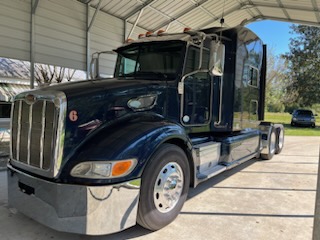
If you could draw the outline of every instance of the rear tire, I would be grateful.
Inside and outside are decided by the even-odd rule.
[[[276,133],[275,128],[272,128],[270,135],[270,137],[268,139],[268,153],[266,154],[261,153],[261,159],[266,160],[270,160],[274,156],[276,149]]]
[[[183,150],[175,145],[169,144],[163,144],[153,156],[150,162],[149,162],[142,175],[139,205],[138,208],[138,212],[137,223],[143,227],[150,230],[157,230],[162,228],[172,222],[178,215],[187,197],[190,180],[190,171],[187,157]]]
[[[276,128],[276,139],[275,154],[279,154],[282,150],[284,145],[284,127],[282,126],[280,126]]]

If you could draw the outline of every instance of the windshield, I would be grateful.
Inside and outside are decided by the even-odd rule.
[[[297,110],[296,114],[294,115],[301,116],[313,116],[313,115],[312,111],[308,110]]]
[[[160,43],[145,43],[145,44],[129,46],[128,48],[118,50],[118,57],[115,72],[115,77],[134,78],[164,80],[173,80],[181,73],[183,57],[184,42],[162,42]]]

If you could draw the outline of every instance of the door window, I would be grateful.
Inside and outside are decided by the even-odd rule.
[[[182,123],[185,125],[201,125],[208,124],[211,118],[212,84],[210,75],[206,72],[199,72],[187,77],[184,81],[183,106],[182,113]]]

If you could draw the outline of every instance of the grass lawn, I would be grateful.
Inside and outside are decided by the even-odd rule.
[[[265,113],[265,121],[269,121],[275,123],[281,123],[284,125],[285,129],[285,135],[296,136],[320,136],[320,116],[316,116],[316,128],[306,127],[298,127],[294,126],[293,128],[290,124],[291,122],[291,115],[288,113]]]

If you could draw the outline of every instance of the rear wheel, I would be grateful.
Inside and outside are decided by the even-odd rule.
[[[157,230],[171,223],[178,215],[187,197],[187,193],[189,188],[190,176],[188,161],[186,155],[182,149],[172,144],[163,144],[154,155],[144,171],[142,177],[140,196],[138,211],[138,216],[137,220],[138,224],[145,228],[152,230]]]
[[[271,160],[274,155],[276,151],[276,133],[274,128],[272,128],[270,135],[268,139],[268,143],[267,150],[268,148],[268,153],[261,153],[261,158],[265,160]]]
[[[276,139],[275,154],[279,154],[282,150],[284,145],[284,130],[283,126],[280,126],[276,128]]]

